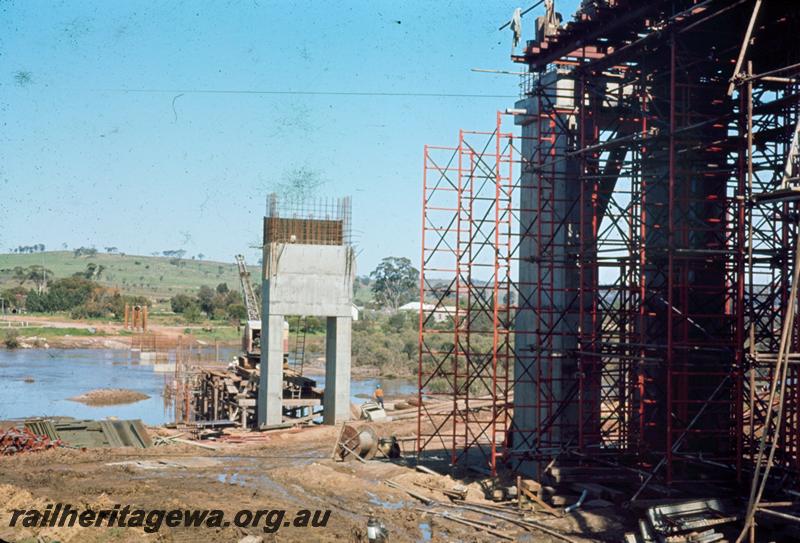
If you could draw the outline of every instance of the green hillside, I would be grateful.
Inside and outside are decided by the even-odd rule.
[[[211,261],[119,254],[101,254],[76,256],[70,251],[54,251],[30,254],[0,254],[0,290],[20,286],[27,288],[35,288],[34,282],[29,280],[22,282],[15,272],[17,267],[43,266],[57,278],[66,277],[86,270],[89,263],[105,267],[96,282],[102,285],[119,289],[123,294],[142,295],[155,299],[167,299],[178,293],[195,291],[202,285],[215,286],[220,283],[227,283],[230,288],[239,290],[239,282],[236,264]],[[258,278],[258,266],[250,265],[251,277]]]

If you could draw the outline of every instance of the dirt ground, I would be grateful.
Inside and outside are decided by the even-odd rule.
[[[266,541],[329,541],[366,542],[367,519],[372,513],[389,531],[389,541],[473,542],[501,540],[471,527],[425,512],[428,508],[402,490],[390,488],[383,481],[390,479],[440,502],[449,501],[442,494],[414,483],[442,488],[456,483],[447,477],[437,477],[415,471],[402,460],[374,460],[364,464],[357,462],[334,462],[330,457],[338,428],[321,426],[299,430],[282,431],[264,437],[257,443],[216,444],[217,450],[207,450],[184,444],[163,445],[144,450],[126,449],[69,450],[65,448],[0,457],[0,541],[94,542],[107,541],[238,541],[250,534]],[[78,508],[108,509],[118,504],[145,509],[222,509],[229,520],[238,510],[286,509],[288,519],[301,509],[332,510],[326,527],[281,527],[274,533],[264,533],[263,526],[246,528],[230,527],[161,528],[157,533],[146,533],[140,528],[40,528],[8,527],[13,509],[42,508],[60,502]],[[541,514],[533,517],[580,542],[621,540],[618,522],[610,510],[584,511],[558,519]],[[512,534],[515,540],[547,543],[558,540],[537,531],[527,531],[498,519],[453,509],[448,514],[497,523],[499,529]],[[379,435],[411,435],[416,421],[372,424]],[[476,484],[469,485],[468,500],[482,500]]]

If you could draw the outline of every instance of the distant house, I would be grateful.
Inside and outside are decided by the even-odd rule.
[[[455,306],[437,306],[433,304],[424,303],[422,306],[422,310],[427,314],[433,314],[433,320],[436,322],[443,322],[455,316]],[[420,310],[420,302],[410,302],[398,308],[398,311],[401,311],[419,314]]]
[[[351,307],[351,312],[352,320],[354,321],[358,321],[359,319],[360,312],[360,308],[358,307],[354,304],[352,304]]]

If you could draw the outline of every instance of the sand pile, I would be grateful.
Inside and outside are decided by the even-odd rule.
[[[103,406],[133,403],[150,398],[149,396],[140,392],[124,389],[96,389],[68,399],[91,406]]]

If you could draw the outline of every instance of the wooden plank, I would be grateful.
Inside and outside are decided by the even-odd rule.
[[[545,502],[539,497],[526,488],[524,485],[520,485],[520,491],[529,499],[535,503],[545,512],[549,514],[554,516],[559,517],[563,516],[562,511],[555,509]]]
[[[283,399],[283,406],[291,408],[302,407],[320,406],[322,403],[321,399],[315,398],[302,398],[298,399]]]

